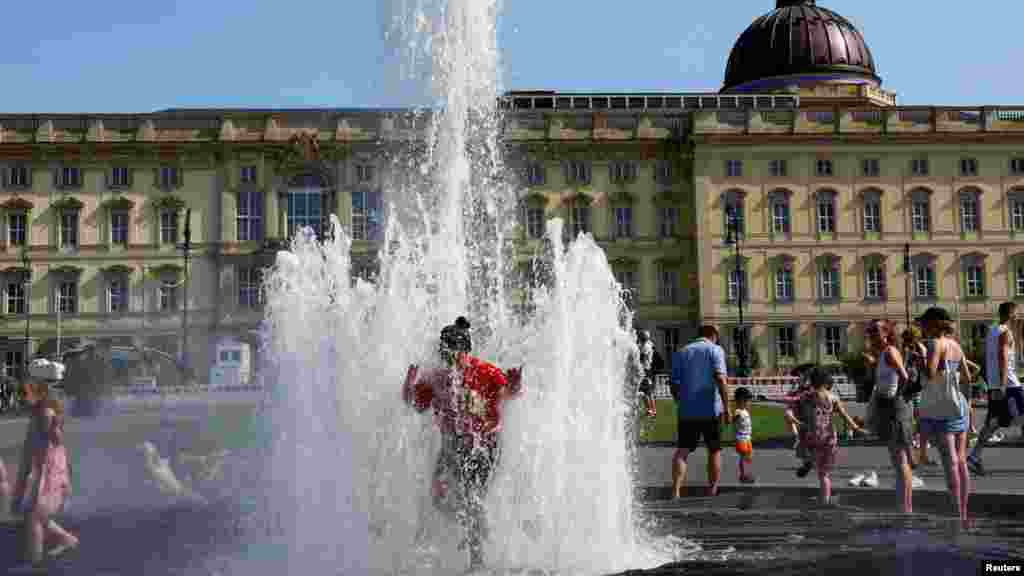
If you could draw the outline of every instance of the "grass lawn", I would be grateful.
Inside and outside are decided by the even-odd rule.
[[[751,410],[753,442],[790,437],[783,417],[784,407],[779,405],[754,404]],[[676,413],[674,400],[657,400],[657,416],[652,426],[649,419],[645,417],[642,424],[641,442],[674,442],[676,438]],[[721,430],[723,443],[731,443],[735,437],[734,427],[730,425]]]

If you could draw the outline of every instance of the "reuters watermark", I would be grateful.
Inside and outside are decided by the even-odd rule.
[[[1024,574],[1024,563],[1017,561],[983,561],[979,569],[978,574]]]

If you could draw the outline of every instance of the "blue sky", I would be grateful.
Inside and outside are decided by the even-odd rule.
[[[384,0],[287,1],[167,0],[68,2],[9,2],[4,14],[4,34],[0,36],[0,112],[144,112],[170,107],[362,107],[403,106],[417,103],[418,86],[398,78],[399,61],[383,38]],[[627,3],[574,0],[505,0],[500,25],[505,88],[619,91],[717,91],[732,43],[754,18],[774,8],[774,0],[637,0]],[[1019,42],[1024,3],[1019,0],[988,0],[974,4],[917,0],[819,0],[819,4],[846,16],[864,32],[886,88],[898,91],[900,103],[945,105],[1024,104],[1024,43]]]

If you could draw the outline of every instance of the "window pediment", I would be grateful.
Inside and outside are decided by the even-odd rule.
[[[23,275],[27,273],[31,273],[29,269],[23,266],[9,266],[11,267],[4,268],[1,272],[6,275]]]
[[[623,190],[619,190],[609,195],[609,202],[613,204],[617,204],[621,205],[626,204],[632,204],[634,200],[633,196],[627,192]]]
[[[791,190],[784,188],[777,188],[769,192],[767,196],[769,202],[785,202],[790,200],[793,194]]]
[[[962,263],[966,266],[979,265],[983,265],[987,259],[988,255],[984,253],[980,252],[972,252],[967,254],[962,255],[961,258]]]
[[[907,195],[913,200],[929,200],[933,194],[933,192],[930,188],[918,187],[911,190]]]
[[[820,189],[814,192],[814,196],[815,200],[820,201],[831,201],[835,199],[839,194],[834,190],[829,188],[823,188],[825,189]]]
[[[888,256],[884,254],[875,252],[877,253],[870,253],[863,256],[862,260],[869,263],[880,264],[885,264],[888,258]]]
[[[722,201],[727,205],[742,204],[747,196],[747,191],[740,189],[730,189],[722,194]]]
[[[925,252],[923,253],[912,254],[911,259],[912,263],[917,264],[928,264],[936,262],[938,258],[936,254]]]
[[[133,209],[135,205],[134,201],[122,196],[121,196],[105,201],[105,205],[109,210],[116,211],[129,211]]]
[[[52,203],[52,208],[59,210],[81,210],[85,204],[73,196],[64,196]]]
[[[876,201],[880,200],[884,193],[884,190],[876,187],[870,187],[862,190],[858,192],[858,196],[865,202],[872,201]]]
[[[777,269],[793,271],[796,263],[796,258],[789,254],[782,254],[773,258],[775,265]]]
[[[22,210],[26,211],[34,209],[33,203],[21,197],[14,197],[4,202],[1,206],[7,210]]]
[[[83,270],[81,267],[70,265],[64,265],[50,270],[55,274],[67,276],[77,276],[81,274]]]
[[[975,186],[970,186],[962,188],[958,192],[958,198],[973,198],[975,199],[980,198],[983,193],[982,189]]]
[[[103,273],[110,275],[131,275],[134,271],[134,269],[130,267],[123,264],[114,264],[103,268]]]
[[[831,253],[826,253],[820,255],[815,258],[816,262],[822,265],[838,265],[841,261],[841,257],[835,254]]]
[[[162,196],[153,202],[154,207],[158,210],[163,209],[175,210],[179,211],[185,207],[185,201],[179,197],[174,195],[165,195],[167,196]]]
[[[159,265],[149,268],[147,275],[151,278],[157,278],[164,275],[177,275],[181,273],[182,269],[181,265],[173,263],[164,263]]]
[[[1011,189],[1007,192],[1007,197],[1012,200],[1019,201],[1024,201],[1024,188],[1018,188],[1020,187]]]

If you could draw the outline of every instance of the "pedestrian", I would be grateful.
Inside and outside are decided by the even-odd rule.
[[[671,384],[677,407],[677,449],[673,456],[673,498],[681,498],[686,477],[688,456],[695,450],[702,436],[708,450],[707,475],[708,486],[707,493],[712,496],[717,495],[721,470],[721,426],[731,423],[725,354],[719,343],[719,333],[713,325],[702,325],[699,330],[699,339],[673,354]]]
[[[488,534],[484,501],[493,472],[498,463],[501,425],[501,409],[504,401],[522,393],[521,369],[509,369],[507,373],[492,364],[470,355],[472,348],[468,321],[461,317],[454,324],[447,326],[441,332],[439,352],[445,367],[438,369],[425,369],[421,375],[418,365],[410,365],[403,389],[403,399],[421,413],[432,407],[442,434],[442,447],[434,469],[432,493],[434,505],[444,512],[452,513],[464,531],[463,545],[469,549],[470,569],[478,569],[484,565],[483,546]]]
[[[64,529],[52,517],[62,511],[66,500],[71,492],[71,470],[65,443],[63,403],[50,396],[48,383],[41,381],[28,384],[28,397],[32,410],[25,440],[22,447],[21,461],[12,496],[12,513],[23,515],[26,532],[26,556],[29,563],[36,565],[42,563],[45,543],[49,538],[55,540],[58,544],[48,552],[52,556],[57,556],[80,545],[78,538]]]
[[[870,346],[867,356],[875,375],[875,384],[869,407],[873,431],[879,439],[887,443],[891,463],[895,472],[897,494],[901,501],[904,513],[912,513],[912,490],[915,484],[924,485],[919,479],[915,480],[911,470],[913,433],[912,409],[904,389],[909,381],[909,375],[905,368],[902,355],[898,347],[894,328],[891,322],[877,319],[869,322],[866,333]]]
[[[914,435],[912,439],[912,468],[921,465],[930,466],[935,464],[929,457],[928,449],[930,445],[920,432],[920,415],[919,411],[921,395],[922,380],[926,365],[927,349],[923,343],[920,328],[916,326],[911,326],[902,332],[902,351],[904,359],[904,364],[908,377],[907,383],[911,391],[910,395],[913,413]]]
[[[643,330],[639,332],[638,342],[639,346],[639,357],[642,373],[639,388],[640,395],[645,399],[648,417],[653,418],[657,415],[656,405],[654,395],[654,367],[655,348],[648,331]]]
[[[750,412],[753,396],[748,387],[738,387],[734,396],[736,405],[734,413],[735,441],[735,448],[738,456],[739,482],[747,484],[752,484],[756,482],[752,466],[752,421]]]
[[[832,472],[838,450],[838,439],[833,421],[833,414],[838,413],[844,420],[849,428],[857,432],[863,432],[862,428],[851,418],[834,393],[827,389],[832,377],[825,369],[819,366],[812,369],[809,374],[811,389],[804,393],[800,401],[801,425],[801,444],[814,453],[814,465],[817,469],[820,489],[819,503],[823,505],[833,505],[837,503],[832,495]]]
[[[814,466],[815,460],[814,452],[810,450],[801,442],[800,433],[801,425],[800,416],[800,402],[805,395],[812,390],[809,378],[809,371],[802,371],[799,376],[800,380],[797,388],[786,396],[786,408],[784,412],[784,418],[794,436],[794,442],[793,447],[795,455],[800,464],[796,471],[797,477],[802,478],[806,476]]]
[[[994,434],[1001,428],[1008,428],[1024,425],[1024,389],[1017,373],[1017,353],[1014,332],[1017,326],[1017,307],[1015,302],[1004,302],[999,307],[999,324],[992,327],[986,338],[985,368],[989,386],[988,418],[968,459],[968,465],[974,473],[983,476],[987,473],[983,464],[982,455],[985,448],[993,439]]]
[[[927,341],[928,356],[920,410],[922,431],[925,437],[930,437],[941,453],[948,488],[956,504],[962,523],[966,526],[968,522],[967,509],[970,481],[966,459],[967,432],[969,416],[968,402],[961,389],[961,382],[969,378],[961,346],[951,337],[955,332],[954,323],[946,310],[938,307],[928,308],[918,320],[921,324]]]

